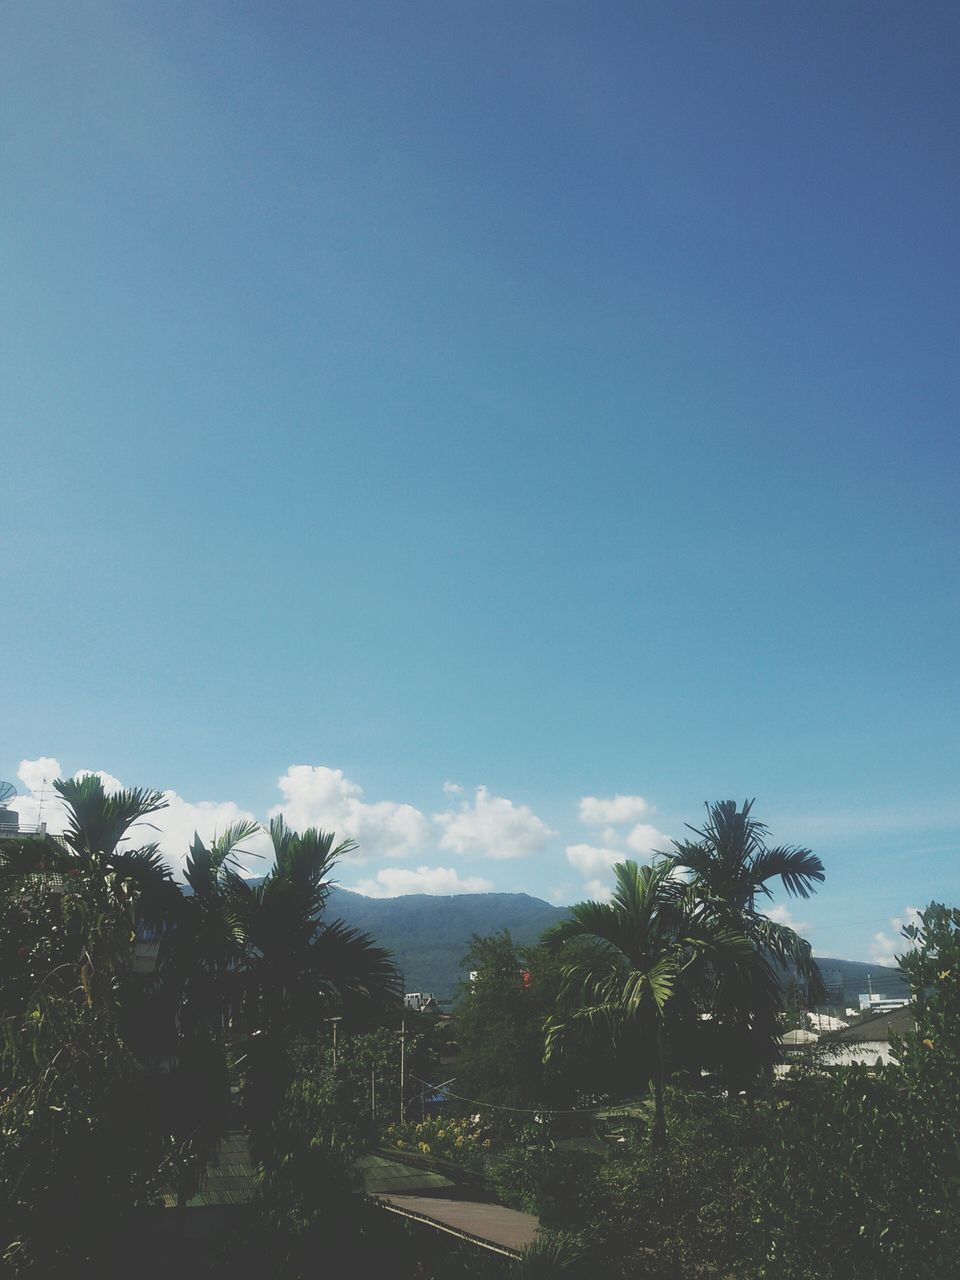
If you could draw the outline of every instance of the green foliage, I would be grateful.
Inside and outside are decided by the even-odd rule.
[[[265,1212],[274,1213],[282,1198],[294,1235],[309,1235],[312,1197],[327,1188],[327,1200],[350,1193],[344,1165],[348,1134],[315,1119],[324,1084],[300,1073],[291,1045],[336,1006],[345,1016],[394,1004],[398,977],[386,953],[357,931],[322,919],[333,862],[345,846],[334,847],[333,836],[311,830],[299,835],[277,820],[271,825],[278,865],[256,890],[241,880],[231,866],[238,846],[256,827],[236,823],[208,848],[195,837],[186,869],[194,895],[184,899],[154,846],[121,847],[126,831],[166,804],[160,792],[125,789],[107,795],[99,777],[89,776],[54,784],[67,805],[68,823],[63,840],[26,838],[0,844],[0,956],[5,972],[0,1004],[0,1244],[10,1271],[32,1275],[110,1273],[135,1213],[172,1188],[182,1204],[199,1186],[207,1162],[229,1122],[228,1041],[242,1035],[246,1043],[232,1046],[244,1064],[248,1110],[266,1179]],[[158,953],[155,973],[138,974],[134,962],[141,939]]]
[[[821,860],[807,848],[767,845],[768,827],[752,816],[753,800],[738,806],[730,800],[706,805],[708,819],[702,829],[689,828],[698,840],[676,841],[666,864],[674,871],[690,878],[690,889],[703,911],[709,913],[721,926],[746,938],[751,950],[747,957],[718,953],[708,957],[698,973],[697,1006],[709,1019],[686,1027],[686,1034],[676,1038],[676,1047],[692,1071],[704,1069],[718,1076],[726,1090],[755,1090],[778,1060],[783,1008],[782,972],[796,972],[811,999],[823,999],[822,983],[808,943],[788,927],[772,921],[756,909],[756,900],[771,898],[770,881],[778,879],[788,894],[808,898],[825,878]]]
[[[660,1280],[683,1280],[707,1274],[715,1267],[720,1275],[747,1276],[755,1230],[750,1169],[759,1122],[740,1106],[670,1090],[669,1104],[673,1122],[669,1145],[655,1148],[648,1139],[652,1121],[645,1122],[636,1136],[605,1157],[581,1152],[550,1153],[537,1204],[544,1225],[574,1234],[590,1262],[590,1274],[617,1277],[656,1277]]]
[[[489,1185],[499,1200],[509,1206],[522,1212],[537,1213],[544,1198],[544,1187],[555,1164],[545,1140],[545,1134],[532,1126],[518,1131],[511,1142],[497,1148],[490,1156],[486,1164],[486,1172]]]
[[[560,1232],[542,1233],[535,1242],[524,1249],[521,1257],[513,1271],[518,1280],[551,1280],[555,1277],[566,1277],[571,1280],[580,1275],[586,1275],[591,1262],[588,1252],[572,1237]]]
[[[573,1027],[562,1054],[544,1062],[544,1026],[557,1007],[564,978],[564,962],[547,947],[518,947],[507,931],[487,938],[474,937],[463,966],[477,973],[475,981],[462,985],[455,1008],[454,1033],[460,1048],[454,1091],[470,1101],[454,1104],[467,1113],[481,1112],[484,1125],[505,1141],[516,1130],[553,1108],[562,1111],[592,1103],[625,1087],[622,1063],[608,1056],[598,1057],[586,1028]],[[571,954],[584,958],[597,952],[588,939],[570,945]]]
[[[198,1153],[171,1130],[165,1096],[169,1082],[147,1071],[131,1049],[124,1028],[142,987],[130,975],[139,921],[156,913],[174,890],[152,847],[119,854],[115,848],[127,825],[162,805],[157,793],[121,792],[108,798],[98,778],[87,778],[59,787],[71,814],[65,846],[50,840],[5,841],[0,851],[0,950],[4,963],[0,1065],[0,1237],[6,1263],[13,1274],[86,1274],[106,1267],[137,1206],[155,1202],[165,1181],[182,1181],[196,1166]]]
[[[446,1116],[413,1120],[389,1125],[383,1133],[384,1143],[402,1152],[409,1152],[455,1163],[468,1170],[478,1172],[484,1168],[485,1158],[493,1142],[482,1125],[469,1118]]]
[[[680,1013],[695,1027],[696,995],[702,990],[706,975],[721,969],[734,975],[747,967],[754,956],[748,941],[720,911],[674,874],[674,864],[663,858],[643,868],[631,860],[614,867],[615,890],[610,903],[584,902],[573,906],[570,919],[557,925],[544,936],[547,946],[565,958],[560,1011],[548,1020],[544,1056],[549,1060],[575,1025],[585,1025],[604,1034],[613,1048],[632,1053],[639,1087],[652,1082],[656,1110],[652,1141],[662,1144],[667,1133],[663,1096],[669,1028]],[[566,953],[569,943],[592,938],[600,947],[588,956]]]
[[[796,1083],[771,1136],[757,1189],[767,1246],[762,1276],[784,1280],[840,1276],[888,1280],[907,1275],[934,1280],[953,1273],[960,1253],[960,965],[960,911],[933,904],[903,933],[915,947],[900,959],[915,994],[916,1029],[894,1045],[898,1060],[874,1073],[862,1067],[844,1068],[831,1077],[813,1076]]]

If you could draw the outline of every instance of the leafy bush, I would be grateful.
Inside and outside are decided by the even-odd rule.
[[[430,1117],[418,1122],[389,1124],[383,1135],[385,1142],[401,1151],[408,1151],[450,1161],[470,1170],[478,1171],[483,1167],[484,1157],[491,1145],[491,1139],[481,1125],[468,1118],[444,1117]]]
[[[704,1268],[719,1267],[722,1274],[746,1275],[756,1233],[751,1170],[758,1121],[741,1106],[672,1090],[669,1104],[676,1123],[666,1148],[653,1148],[642,1128],[605,1159],[582,1152],[553,1153],[540,1196],[541,1217],[545,1225],[577,1232],[595,1273],[613,1276],[680,1278],[700,1275]]]
[[[900,959],[915,994],[916,1029],[894,1045],[897,1061],[873,1073],[861,1067],[845,1068],[829,1078],[810,1077],[797,1082],[770,1135],[758,1181],[758,1197],[767,1249],[760,1275],[776,1280],[840,1277],[893,1280],[908,1274],[923,1280],[938,1280],[956,1273],[960,1247],[960,964],[960,912],[934,904],[921,914],[921,924],[903,931],[915,948]]]

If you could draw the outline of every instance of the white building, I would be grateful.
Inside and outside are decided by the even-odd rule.
[[[823,1037],[820,1042],[822,1047],[827,1049],[826,1064],[830,1066],[860,1064],[872,1067],[894,1061],[890,1042],[891,1034],[903,1036],[914,1029],[915,1021],[909,1008],[899,1006],[891,1010],[870,1015],[858,1023],[843,1030]]]

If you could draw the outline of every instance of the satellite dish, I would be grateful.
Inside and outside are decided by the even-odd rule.
[[[17,795],[17,790],[16,786],[8,782],[0,780],[0,807],[5,806],[8,801]]]

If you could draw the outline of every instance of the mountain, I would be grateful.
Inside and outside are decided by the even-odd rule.
[[[404,976],[404,990],[433,992],[439,1000],[451,1000],[458,984],[465,976],[460,963],[469,946],[472,934],[488,935],[505,929],[521,944],[534,944],[545,928],[563,918],[565,912],[525,893],[492,893],[445,896],[409,895],[393,898],[370,898],[339,887],[331,891],[325,914],[369,933],[378,944],[391,950]]]
[[[405,991],[430,991],[442,1001],[452,1000],[459,982],[466,976],[460,966],[473,934],[488,935],[505,929],[521,944],[534,944],[545,928],[563,918],[565,911],[524,893],[491,893],[448,896],[412,895],[393,898],[370,898],[338,887],[331,892],[326,914],[364,931],[392,952],[404,976]],[[888,997],[901,997],[909,994],[897,969],[853,961],[817,956],[832,1004],[856,1005],[859,993],[872,991]]]

